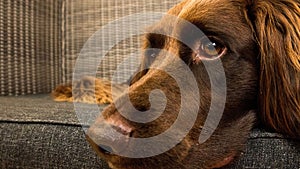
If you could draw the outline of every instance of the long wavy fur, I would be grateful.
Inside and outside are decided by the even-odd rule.
[[[256,37],[260,51],[260,56],[259,60],[260,64],[260,82],[259,99],[260,111],[259,115],[264,124],[275,130],[298,138],[300,137],[300,0],[270,0],[258,1],[248,0],[247,17],[248,21],[252,26],[253,32]]]

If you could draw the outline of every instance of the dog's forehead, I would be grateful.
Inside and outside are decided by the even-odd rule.
[[[245,18],[244,12],[246,8],[245,0],[185,0],[180,3],[168,11],[168,16],[163,18],[160,22],[148,28],[151,32],[159,34],[162,33],[165,35],[174,35],[180,38],[187,38],[191,36],[190,33],[192,32],[196,33],[200,31],[204,33],[207,36],[216,36],[223,41],[230,45],[238,44],[240,45],[234,45],[241,47],[251,41],[252,41],[252,35],[251,30]],[[150,36],[146,36],[148,41],[157,41],[157,37],[153,36],[150,32]],[[196,26],[191,29],[198,28],[198,31],[188,31],[190,25]],[[162,41],[162,40],[167,41],[171,39],[165,36],[159,40]],[[195,38],[200,37],[204,34],[196,35],[191,39]]]
[[[234,43],[243,44],[248,41],[251,36],[251,31],[248,24],[245,20],[244,12],[246,9],[246,0],[187,0],[180,4],[182,5],[176,7],[174,11],[179,11],[175,15],[182,20],[182,19],[196,26],[205,33],[211,33],[214,35],[219,35],[223,37],[218,37],[230,41],[227,43]],[[172,22],[174,25],[173,26],[177,31],[186,27],[182,27],[179,23],[181,22]],[[175,14],[171,9],[170,14]],[[242,31],[244,36],[240,36]]]
[[[178,14],[178,17],[185,19],[193,23],[195,21],[203,21],[212,20],[217,21],[216,19],[230,20],[230,19],[235,16],[239,16],[236,14],[240,14],[241,10],[241,5],[243,1],[237,0],[238,1],[230,0],[190,0],[184,5],[183,5],[181,10]],[[227,17],[230,16],[231,18]]]
[[[189,0],[182,9],[181,13],[191,12],[189,11],[192,10],[197,9],[197,7],[203,6],[210,5],[210,6],[219,2],[221,0]]]

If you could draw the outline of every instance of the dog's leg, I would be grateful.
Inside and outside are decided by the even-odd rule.
[[[94,104],[107,104],[112,103],[113,99],[111,90],[112,90],[111,84],[110,81],[102,79],[91,77],[84,77],[80,80],[75,82],[69,84],[61,85],[57,86],[54,90],[53,89],[52,96],[55,101],[65,102],[63,101],[70,102],[80,102]],[[128,86],[124,84],[122,84],[115,86],[114,84],[114,93],[113,93],[116,97],[122,93],[125,89]]]

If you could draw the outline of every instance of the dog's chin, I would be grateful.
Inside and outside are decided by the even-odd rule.
[[[161,156],[165,156],[164,154],[160,155],[159,155],[156,157],[146,158],[134,159],[128,158],[112,155],[103,154],[104,157],[103,158],[108,164],[111,169],[138,169],[153,168],[158,169],[162,168],[167,169],[182,169],[183,167],[182,163],[178,161],[174,160],[172,162],[168,160],[164,161],[160,159],[167,159]]]
[[[148,167],[150,167],[145,165],[140,165],[124,164],[120,164],[112,163],[108,162],[109,167],[112,169],[144,169]],[[160,168],[158,167],[153,167],[156,168]]]
[[[181,142],[170,150],[162,154],[153,157],[145,158],[128,158],[117,155],[110,152],[116,151],[119,147],[109,148],[111,147],[100,146],[96,143],[87,134],[87,140],[100,157],[107,162],[112,169],[136,169],[153,168],[158,169],[162,168],[167,169],[196,168],[200,169],[219,168],[227,165],[233,161],[243,150],[250,131],[255,120],[255,111],[250,111],[238,119],[234,120],[229,124],[224,125],[222,122],[209,139],[200,145],[198,134],[202,130],[194,127],[190,134],[184,138]],[[132,149],[134,145],[129,144],[124,148],[118,149],[124,151]],[[89,135],[93,137],[93,132]],[[92,131],[98,131],[96,130],[89,130]]]
[[[105,160],[111,169],[143,169],[147,168],[162,169],[160,168],[167,169],[173,169],[192,168],[205,169],[220,168],[229,164],[234,160],[236,156],[238,156],[240,151],[233,151],[225,156],[219,158],[215,157],[210,161],[205,161],[207,162],[201,160],[202,158],[206,158],[204,154],[209,154],[204,151],[198,150],[201,145],[195,144],[190,147],[188,151],[184,151],[182,146],[188,147],[183,142],[167,152],[153,157],[147,158],[128,158],[116,155],[102,148],[95,143],[88,137],[87,139],[90,143],[98,155],[104,160]],[[192,155],[187,152],[191,152],[195,151],[195,154]],[[176,158],[175,159],[174,154],[176,154]]]
[[[167,161],[169,162],[165,162],[155,157],[148,158],[142,159],[128,159],[120,157],[118,161],[118,162],[114,160],[113,162],[108,160],[107,162],[110,168],[113,169],[143,169],[147,168],[156,169],[178,169],[187,168],[187,166],[184,166],[182,162],[177,161],[173,160],[172,161],[168,160]]]
[[[145,158],[129,158],[116,155],[102,148],[95,143],[88,137],[87,138],[87,139],[100,158],[107,162],[107,163],[111,169],[138,169],[153,168],[158,169],[162,168],[167,169],[179,169],[184,168],[182,161],[180,159],[185,157],[183,157],[175,159],[171,157],[175,148],[172,149],[171,152],[167,152],[153,157]],[[183,154],[179,155],[182,156]]]
[[[137,163],[116,163],[108,162],[109,167],[112,169],[144,169],[148,167],[150,166],[144,165],[140,165],[142,164],[138,165]],[[154,167],[157,168],[159,167]]]
[[[149,158],[133,159],[122,157],[109,153],[104,150],[100,148],[99,147],[97,152],[100,157],[107,162],[107,163],[111,169],[143,169],[147,168],[162,169],[160,168],[167,169],[172,169],[193,168],[198,168],[205,169],[220,168],[229,164],[233,161],[237,155],[235,152],[230,154],[225,158],[222,160],[217,161],[219,162],[209,162],[206,164],[202,163],[196,166],[190,165],[187,159],[182,161],[180,160],[175,161],[177,160],[172,159],[172,161],[166,160],[159,160],[162,159],[170,159],[166,154],[166,153],[159,155],[158,156]],[[184,158],[186,157],[181,157]]]

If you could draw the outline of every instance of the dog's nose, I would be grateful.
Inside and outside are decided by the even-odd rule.
[[[99,117],[93,125],[88,129],[87,134],[88,141],[92,144],[95,149],[96,146],[98,150],[102,153],[109,154],[117,154],[124,151],[128,148],[129,140],[129,139],[132,135],[134,131],[134,128],[126,122],[120,114],[116,113],[105,119],[103,117]]]

